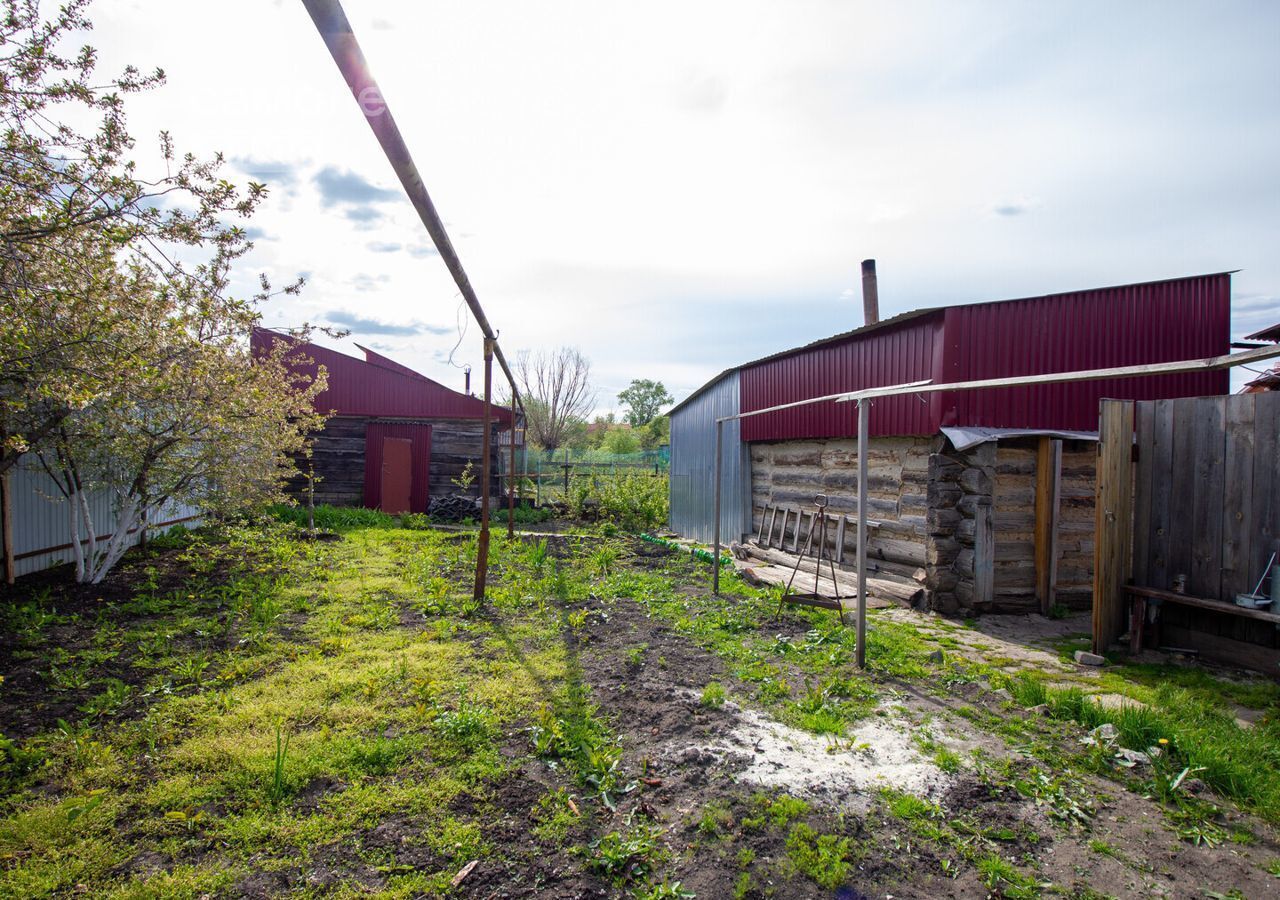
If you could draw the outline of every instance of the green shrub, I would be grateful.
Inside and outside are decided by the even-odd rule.
[[[616,524],[629,531],[644,531],[666,525],[669,511],[668,479],[666,475],[654,475],[645,471],[625,471],[581,479],[572,498],[573,513],[580,517],[594,505],[600,517]]]

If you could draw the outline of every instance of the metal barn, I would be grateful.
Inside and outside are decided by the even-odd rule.
[[[721,374],[671,411],[670,520],[672,529],[692,539],[709,542],[713,539],[714,495],[715,422],[717,418],[736,414],[739,410],[739,372],[735,369]],[[729,540],[741,540],[751,529],[751,494],[749,450],[739,437],[739,424],[736,420],[725,424],[722,439],[722,466],[721,533]]]
[[[1056,604],[1087,608],[1092,598],[1093,492],[1099,399],[1150,400],[1226,393],[1230,377],[1224,372],[1199,372],[1155,377],[883,398],[870,407],[868,553],[878,580],[898,584],[895,595],[940,611],[1046,611]],[[1203,358],[1229,352],[1230,273],[1215,274],[977,304],[918,310],[745,364],[737,370],[738,410],[744,412],[841,392],[929,379],[942,383]],[[856,417],[853,405],[826,402],[745,418],[740,432],[748,473],[725,485],[750,484],[751,533],[759,533],[765,511],[810,509],[818,492],[829,496],[832,510],[852,521],[856,500]],[[672,455],[689,474],[712,470],[713,417],[695,426],[692,411],[704,394],[725,389],[723,374],[675,410],[672,420]],[[695,503],[687,487],[672,480],[672,527],[679,533],[706,540],[711,529],[710,503]],[[725,528],[726,541],[742,532]]]

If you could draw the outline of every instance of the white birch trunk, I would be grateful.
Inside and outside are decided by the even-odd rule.
[[[81,543],[80,530],[81,512],[78,501],[78,495],[67,496],[73,555],[75,563],[76,583],[85,583],[85,559],[84,548]]]
[[[137,522],[140,507],[134,498],[126,496],[119,511],[115,530],[100,558],[95,560],[92,567],[90,583],[98,585],[129,547],[129,532]]]

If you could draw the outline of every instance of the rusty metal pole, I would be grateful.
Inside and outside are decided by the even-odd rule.
[[[508,538],[512,538],[514,534],[514,525],[515,493],[517,482],[515,467],[516,423],[515,405],[513,401],[511,409],[510,445],[508,459]]]
[[[719,596],[721,533],[721,501],[723,420],[716,420],[714,475],[714,522],[713,531],[714,535],[713,570],[713,593]]]
[[[857,629],[856,662],[859,668],[866,668],[866,615],[867,607],[866,562],[868,470],[869,400],[859,398],[857,402],[858,424],[857,454],[858,458],[858,492],[856,542],[857,594]]]
[[[481,525],[477,547],[477,561],[474,594],[474,599],[483,600],[485,595],[489,544],[491,464],[491,419],[493,340],[486,338],[484,342],[484,394],[482,451],[483,455],[481,485]]]

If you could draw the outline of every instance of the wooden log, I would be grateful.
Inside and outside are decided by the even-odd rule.
[[[992,512],[989,498],[981,498],[985,503],[980,502],[977,508],[974,542],[974,575],[975,603],[984,604],[992,600],[994,588],[995,538],[991,516]]]
[[[924,591],[918,583],[868,577],[867,586],[869,591],[907,603],[915,603]],[[743,548],[747,554],[768,564],[782,567],[790,571],[795,568],[797,556],[773,550],[745,545]],[[857,593],[857,575],[836,566],[836,580],[842,593]],[[815,559],[807,557],[800,562],[800,573],[808,574],[807,583],[812,585],[812,576],[818,566]],[[828,561],[824,560],[822,577],[829,579]],[[797,573],[797,582],[803,575]]]

